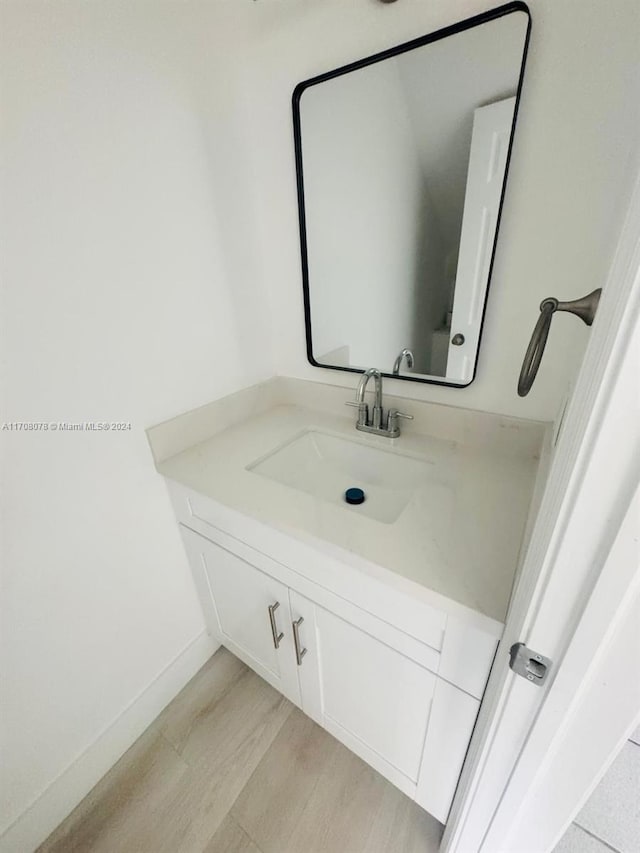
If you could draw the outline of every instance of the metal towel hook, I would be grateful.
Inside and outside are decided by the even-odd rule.
[[[556,311],[565,311],[576,315],[588,326],[592,325],[598,306],[602,290],[598,288],[586,296],[576,300],[567,302],[562,302],[552,297],[543,300],[540,306],[541,313],[536,324],[524,358],[518,384],[518,395],[524,397],[529,393],[537,374],[544,351],[550,328],[553,315]]]

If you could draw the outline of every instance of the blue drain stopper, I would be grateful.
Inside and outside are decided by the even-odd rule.
[[[363,490],[357,487],[350,487],[345,492],[345,499],[347,503],[353,505],[357,505],[362,504],[365,500],[365,494]]]

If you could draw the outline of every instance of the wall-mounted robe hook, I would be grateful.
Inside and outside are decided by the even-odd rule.
[[[544,351],[550,328],[553,315],[556,311],[565,311],[574,314],[582,319],[588,327],[592,325],[597,310],[602,290],[598,288],[586,296],[576,300],[567,302],[562,302],[552,297],[543,300],[540,306],[541,313],[536,324],[528,347],[525,355],[518,383],[518,395],[524,397],[529,393],[537,374]]]

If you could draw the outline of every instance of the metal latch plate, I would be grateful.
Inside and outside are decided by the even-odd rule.
[[[510,650],[510,668],[517,674],[538,685],[542,685],[545,681],[553,662],[548,658],[530,649],[523,643],[515,643]]]

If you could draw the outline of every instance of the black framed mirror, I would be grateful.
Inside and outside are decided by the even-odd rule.
[[[486,304],[497,240],[531,24],[527,5],[516,1],[303,82],[293,90],[293,114],[307,348],[308,359],[314,366],[358,372],[373,366],[396,378],[463,387],[474,381]]]

